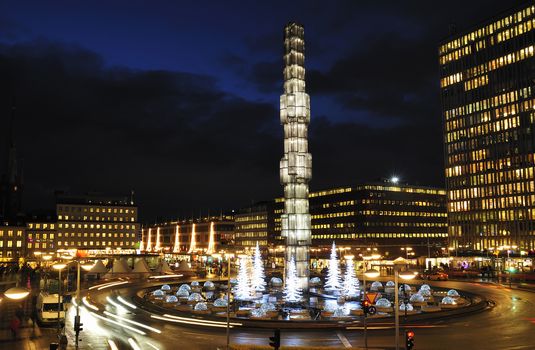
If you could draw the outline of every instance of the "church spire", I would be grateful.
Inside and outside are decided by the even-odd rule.
[[[7,141],[5,174],[3,174],[0,185],[0,215],[5,220],[13,220],[21,213],[22,205],[22,172],[19,167],[14,136],[16,109],[15,99],[13,99],[10,110],[10,115],[8,123],[6,139]]]

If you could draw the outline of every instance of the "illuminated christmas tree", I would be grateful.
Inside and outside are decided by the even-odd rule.
[[[237,300],[249,300],[253,297],[254,290],[252,286],[251,271],[251,260],[250,256],[246,255],[239,255],[239,267],[237,279],[237,284],[233,291],[234,295]]]
[[[342,294],[346,296],[357,296],[359,288],[359,281],[356,276],[354,266],[353,257],[347,257],[346,260],[346,269],[343,282]]]
[[[266,285],[265,278],[264,267],[260,250],[258,242],[257,242],[254,255],[253,269],[252,284],[256,291],[264,291]]]
[[[342,286],[341,283],[341,273],[339,263],[336,252],[336,246],[334,241],[333,241],[331,253],[329,262],[327,279],[325,285],[325,289],[335,291],[340,290]]]
[[[284,300],[291,303],[300,302],[302,295],[302,291],[298,284],[298,280],[296,268],[296,264],[293,255],[288,263],[288,266],[285,286],[284,291]]]

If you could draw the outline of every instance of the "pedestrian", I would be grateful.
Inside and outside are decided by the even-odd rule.
[[[12,334],[13,340],[17,339],[18,329],[19,331],[20,325],[20,321],[18,317],[14,316],[11,321],[10,323],[10,327]]]

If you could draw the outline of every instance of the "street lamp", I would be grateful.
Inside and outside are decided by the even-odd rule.
[[[364,272],[363,277],[363,287],[364,285],[363,292],[363,301],[367,300],[366,299],[366,277],[370,278],[370,279],[378,277],[380,274],[380,272],[374,269],[369,269]],[[366,323],[367,316],[368,315],[364,314],[364,331],[365,349],[369,348],[368,347],[367,338],[367,321]]]
[[[57,334],[59,338],[61,331],[60,317],[61,303],[61,292],[62,294],[61,287],[62,282],[61,275],[61,271],[68,265],[64,263],[57,263],[51,266],[60,273],[59,274],[58,279],[58,300],[57,321]]]
[[[230,348],[230,332],[229,334],[230,326],[230,288],[230,282],[231,276],[230,272],[231,268],[231,260],[234,256],[234,254],[232,253],[225,253],[224,255],[227,260],[228,264],[227,269],[227,275],[228,279],[227,284],[227,317],[226,338],[226,349],[229,350]],[[212,254],[212,256],[217,258],[221,258],[223,256],[220,254]]]
[[[12,300],[21,300],[25,298],[29,295],[30,291],[28,289],[20,287],[12,287],[4,292],[5,297]]]
[[[395,299],[394,303],[395,311],[395,334],[396,338],[395,340],[396,350],[399,350],[399,298],[398,281],[398,277],[400,277],[404,280],[410,280],[415,279],[416,273],[411,271],[407,271],[399,272],[396,268],[395,273]]]

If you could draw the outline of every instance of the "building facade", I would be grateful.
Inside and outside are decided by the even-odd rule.
[[[274,231],[275,205],[274,201],[267,201],[265,202],[260,202],[248,207],[240,209],[235,216],[234,223],[235,221],[234,235],[235,245],[242,248],[252,248],[258,243],[261,248],[276,244],[273,233]]]
[[[159,223],[148,225],[142,228],[142,233],[143,251],[148,252],[162,252],[172,254],[212,254],[222,250],[227,250],[233,247],[234,227],[234,217],[221,215],[216,217],[209,217],[198,219],[181,220]]]
[[[452,247],[475,251],[499,249],[507,246],[529,250],[535,249],[535,139],[533,135],[535,119],[535,7],[532,3],[510,11],[468,30],[452,36],[439,46],[440,81],[444,128],[446,186],[448,195],[448,214],[449,236]]]
[[[25,237],[25,233],[26,227],[18,225],[0,225],[0,263],[14,262],[12,263],[18,262],[21,258],[25,257],[25,249],[24,245]]]
[[[447,248],[447,231],[446,192],[441,189],[419,186],[412,186],[389,182],[382,182],[335,188],[309,193],[312,239],[312,248],[329,247],[334,240],[338,245],[360,249],[374,248],[385,256],[407,255],[407,247],[412,254],[435,256]],[[281,220],[285,199],[277,198],[270,204],[263,204],[240,210],[236,216],[236,245],[244,247],[255,245],[257,240],[263,248],[283,246],[286,241],[282,234]],[[268,247],[262,244],[266,241],[263,233],[266,229]]]
[[[96,195],[74,196],[59,195],[57,199],[56,209],[57,215],[57,249],[97,250],[106,248],[115,249],[132,249],[137,246],[140,227],[138,220],[138,209],[131,198],[117,197],[105,197]]]
[[[43,219],[31,219],[26,224],[25,236],[26,242],[25,256],[29,258],[36,257],[40,255],[45,255],[54,254],[57,249],[57,239],[58,225],[54,217],[54,220],[42,218]]]

